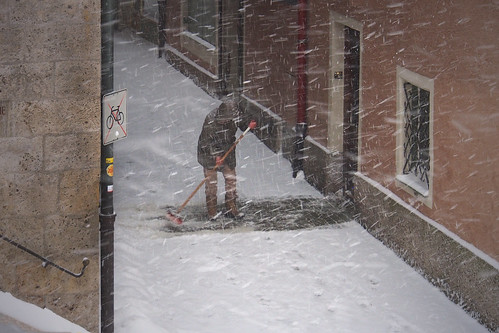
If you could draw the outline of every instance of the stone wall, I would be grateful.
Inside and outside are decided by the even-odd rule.
[[[0,234],[13,240],[73,272],[80,273],[83,257],[90,258],[90,263],[82,277],[75,278],[51,266],[42,267],[42,261],[4,241],[0,241],[0,260],[3,264],[0,276],[0,290],[41,307],[45,307],[93,332],[99,332],[99,225],[98,216],[99,194],[100,150],[100,0],[84,0],[25,1],[3,0],[0,9],[0,155]]]

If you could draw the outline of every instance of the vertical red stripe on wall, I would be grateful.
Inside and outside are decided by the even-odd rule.
[[[306,60],[307,38],[307,0],[299,0],[298,11],[298,45],[297,60],[298,64],[297,73],[297,83],[298,87],[297,94],[297,123],[302,124],[306,123],[307,86],[306,66],[307,62]]]

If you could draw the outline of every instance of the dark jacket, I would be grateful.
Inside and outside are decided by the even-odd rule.
[[[198,161],[204,168],[213,169],[216,164],[216,156],[222,157],[234,143],[236,139],[235,136],[237,129],[234,120],[228,120],[222,121],[217,118],[217,109],[215,109],[206,116],[198,142],[197,157]],[[223,165],[227,165],[230,169],[235,169],[236,165],[235,149],[225,158]]]

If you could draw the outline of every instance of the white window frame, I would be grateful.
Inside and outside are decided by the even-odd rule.
[[[351,18],[333,11],[330,11],[330,18],[329,43],[329,77],[328,110],[327,148],[334,153],[343,152],[343,127],[344,107],[343,103],[344,93],[344,79],[334,79],[335,72],[344,72],[344,26],[349,27],[360,32],[360,60],[359,83],[359,112],[358,135],[358,150],[360,155],[362,136],[362,114],[363,96],[362,89],[363,45],[363,24]],[[361,168],[362,159],[358,158],[358,170],[362,169]]]
[[[411,195],[417,200],[423,203],[428,207],[432,208],[433,204],[433,197],[434,151],[433,147],[434,141],[433,135],[434,95],[434,80],[423,76],[397,65],[397,124],[396,147],[396,185]],[[405,120],[404,116],[405,102],[404,82],[408,82],[413,85],[425,90],[430,93],[429,101],[430,105],[429,124],[429,139],[430,169],[428,173],[428,178],[429,182],[428,189],[424,186],[422,186],[415,176],[403,174],[403,169],[405,161],[404,152],[405,133],[404,132]]]

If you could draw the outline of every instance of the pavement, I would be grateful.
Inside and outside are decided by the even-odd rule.
[[[340,198],[332,196],[333,197],[315,198],[307,197],[301,198],[297,197],[266,200],[256,200],[242,201],[238,203],[240,213],[244,213],[244,217],[235,219],[226,217],[222,214],[214,221],[210,221],[207,215],[205,205],[194,205],[188,206],[181,212],[182,224],[168,223],[163,227],[163,231],[175,233],[185,233],[211,230],[234,229],[241,229],[249,231],[292,230],[324,226],[346,222],[353,220],[355,214],[354,210],[349,203]],[[166,215],[167,211],[175,212],[175,207],[164,207],[165,215],[149,218],[149,220],[162,220],[169,221]],[[218,211],[223,213],[224,206],[220,206]]]

